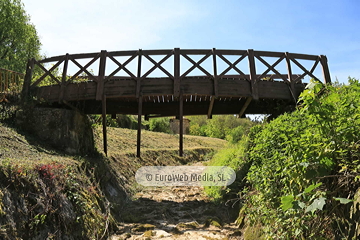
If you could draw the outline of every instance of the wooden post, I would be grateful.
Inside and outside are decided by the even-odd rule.
[[[214,47],[212,51],[213,53],[213,64],[214,80],[214,93],[215,97],[218,97],[218,85],[217,68],[216,54],[216,50]]]
[[[107,95],[103,94],[102,103],[102,117],[103,133],[103,142],[104,152],[107,157],[107,136],[106,119],[106,96]]]
[[[322,66],[324,81],[326,81],[323,83],[328,84],[326,83],[331,83],[331,79],[329,70],[328,65],[328,61],[326,56],[325,55],[321,55],[320,57],[320,61]]]
[[[216,97],[218,97],[218,81],[217,70],[216,53],[216,49],[214,48],[212,49],[213,57],[213,79],[214,77],[213,85],[214,83],[213,90],[213,94],[211,97],[210,103],[209,105],[207,117],[208,119],[212,119],[212,111],[214,103]]]
[[[243,106],[239,114],[239,118],[241,118],[244,114],[252,99],[252,97],[248,97],[246,100],[246,101]]]
[[[137,138],[137,157],[140,158],[141,154],[141,129],[142,113],[142,96],[139,96],[138,101],[138,121]]]
[[[96,96],[96,100],[101,100],[103,96],[104,92],[104,86],[105,72],[106,62],[107,52],[106,50],[102,50],[100,54],[99,72],[98,77],[97,87]]]
[[[292,71],[290,57],[288,52],[285,52],[287,68],[288,70],[288,78],[290,82],[290,87],[291,93],[296,104],[297,100],[298,94],[297,94],[295,86],[295,82],[293,81],[295,81],[292,77]]]
[[[3,72],[0,68],[0,92],[4,91],[1,89],[3,88],[2,85],[2,80],[3,76],[2,78],[3,74]]]
[[[179,97],[180,93],[180,48],[175,48],[174,51],[174,97]]]
[[[254,100],[258,100],[259,99],[258,92],[258,88],[256,72],[255,62],[254,53],[253,49],[249,49],[248,52],[248,56],[250,73],[250,77],[252,93],[252,97]]]
[[[65,57],[63,72],[62,77],[61,87],[59,96],[59,100],[58,100],[60,104],[64,99],[64,94],[66,82],[67,71],[68,67],[69,54],[67,53]]]
[[[182,157],[183,155],[183,96],[184,95],[180,94],[179,99],[179,156]]]
[[[137,83],[136,96],[138,100],[138,120],[137,139],[137,157],[140,158],[141,156],[141,130],[142,112],[142,102],[141,83],[141,63],[142,51],[143,50],[139,49],[138,60]]]
[[[136,94],[136,98],[139,98],[140,97],[141,83],[141,70],[142,54],[142,49],[139,49],[138,54],[138,66],[137,79]]]
[[[29,59],[27,65],[26,70],[26,74],[24,80],[22,94],[22,102],[25,103],[28,99],[30,94],[30,90],[32,77],[34,65],[34,59]]]

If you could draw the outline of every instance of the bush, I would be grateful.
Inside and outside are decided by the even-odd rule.
[[[225,187],[213,186],[205,187],[205,192],[216,201],[219,201],[237,197],[238,192],[245,186],[246,176],[250,167],[250,163],[247,157],[246,152],[248,145],[248,138],[244,138],[236,144],[231,146],[216,153],[207,165],[212,166],[227,166],[232,168],[236,173],[236,178],[234,183],[229,186]]]
[[[150,119],[149,124],[149,130],[152,131],[158,132],[171,133],[170,126],[169,118],[165,117],[167,118],[163,117],[165,118],[154,118]]]
[[[359,134],[360,124],[360,85],[357,80],[351,79],[349,86],[323,86],[319,83],[313,82],[308,89],[301,94],[302,108],[290,114],[284,114],[263,127],[261,131],[253,135],[254,139],[250,142],[249,157],[253,163],[248,174],[248,180],[252,187],[252,192],[248,196],[247,209],[248,216],[253,225],[260,221],[268,237],[272,239],[329,239],[334,237],[352,239],[356,226],[356,220],[351,218],[348,204],[360,185],[358,181],[360,172],[360,138]]]
[[[252,126],[256,124],[248,119],[240,119],[233,115],[217,115],[212,117],[214,119],[206,119],[206,116],[193,116],[188,118],[191,120],[190,125],[190,134],[194,135],[211,137],[225,139],[231,142],[231,143],[235,143],[239,141],[243,135],[247,133]]]

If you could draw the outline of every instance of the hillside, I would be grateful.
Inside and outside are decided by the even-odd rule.
[[[123,213],[126,205],[130,203],[131,196],[144,188],[135,184],[134,177],[135,173],[138,168],[145,165],[178,165],[190,163],[196,161],[208,160],[217,149],[223,148],[227,142],[223,140],[203,137],[185,136],[184,141],[184,157],[178,157],[178,136],[146,131],[142,131],[142,155],[140,159],[135,157],[136,145],[136,130],[113,128],[108,128],[108,141],[109,153],[107,157],[100,153],[90,156],[70,156],[49,146],[46,142],[40,141],[31,135],[0,123],[0,215],[0,235],[2,239],[13,239],[17,238],[34,239],[45,239],[51,237],[73,239],[103,239],[111,233],[118,231],[119,225],[127,216]],[[100,128],[96,128],[94,132],[97,149],[102,149],[102,141]]]

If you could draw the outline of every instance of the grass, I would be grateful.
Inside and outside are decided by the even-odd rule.
[[[73,165],[77,163],[74,157],[68,156],[46,145],[46,143],[38,141],[37,139],[30,135],[23,133],[19,132],[15,129],[9,127],[5,125],[0,122],[0,160],[5,160],[14,164],[30,167],[34,165],[47,164],[55,162],[59,164],[68,165]]]
[[[136,152],[137,142],[137,130],[126,129],[122,128],[116,128],[108,127],[107,130],[108,147],[108,151],[109,155],[132,153]],[[142,130],[141,139],[141,151],[154,150],[175,150],[179,148],[179,135],[169,134]],[[225,140],[213,138],[197,136],[184,135],[184,149],[205,148],[219,149],[225,147],[227,143]],[[95,129],[95,138],[97,148],[101,151],[103,147],[102,128],[103,127],[99,126]]]

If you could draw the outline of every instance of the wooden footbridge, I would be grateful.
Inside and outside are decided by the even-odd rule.
[[[125,114],[138,115],[138,138],[137,155],[140,156],[141,131],[141,120],[143,115],[147,119],[151,117],[174,116],[180,119],[180,146],[179,155],[183,154],[183,128],[182,120],[184,115],[207,115],[209,119],[214,114],[236,114],[240,117],[250,114],[270,114],[277,115],[294,108],[298,97],[305,87],[304,79],[308,77],[327,83],[331,82],[326,56],[298,54],[283,52],[274,52],[247,50],[230,50],[210,49],[192,50],[175,48],[168,50],[146,50],[122,51],[75,54],[52,57],[41,60],[29,59],[22,94],[23,99],[27,99],[31,96],[48,103],[64,105],[78,109],[86,114],[103,114],[104,150],[107,154],[106,133],[106,115]],[[321,76],[315,76],[318,65],[321,70]],[[304,61],[311,64],[305,67]],[[69,73],[76,68],[75,73]]]

